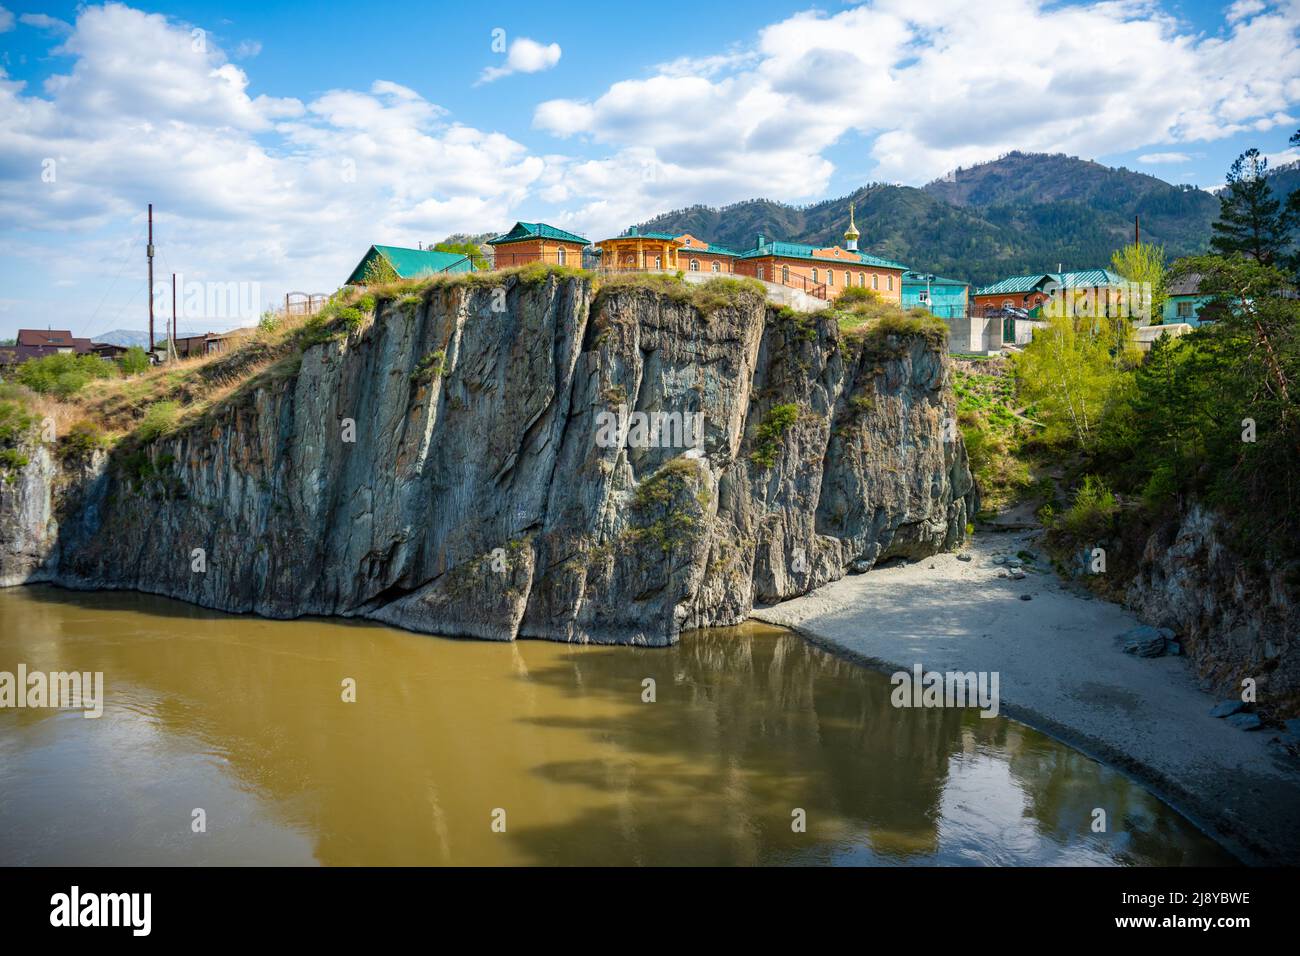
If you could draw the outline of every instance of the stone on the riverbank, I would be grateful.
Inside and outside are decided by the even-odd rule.
[[[1243,710],[1246,706],[1244,702],[1238,699],[1228,699],[1217,704],[1209,713],[1210,716],[1216,718],[1225,718],[1238,713]]]
[[[1126,632],[1120,636],[1123,641],[1123,653],[1145,658],[1152,658],[1162,656],[1165,651],[1166,638],[1162,630],[1148,625],[1141,625]]]
[[[968,553],[961,553],[957,555],[957,560],[964,562],[969,562],[972,560],[972,556]]]
[[[1032,595],[1026,594],[1020,595],[1020,600],[1024,601],[1028,601],[1032,600]]]
[[[1226,718],[1225,722],[1234,727],[1241,730],[1250,731],[1259,729],[1262,724],[1260,717],[1255,713],[1242,713],[1234,714]]]

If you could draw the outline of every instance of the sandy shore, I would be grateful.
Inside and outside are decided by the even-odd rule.
[[[999,579],[995,556],[1035,548],[1028,532],[979,534],[969,549],[970,563],[949,554],[846,578],[800,598],[754,611],[754,618],[793,629],[824,646],[885,671],[910,670],[915,663],[936,671],[999,671],[1002,714],[1034,726],[1136,777],[1247,863],[1300,863],[1300,766],[1270,746],[1271,730],[1241,731],[1207,714],[1218,699],[1198,689],[1190,663],[1183,657],[1138,658],[1123,653],[1114,637],[1141,623],[1122,607],[1088,596],[1037,561],[1023,580]]]

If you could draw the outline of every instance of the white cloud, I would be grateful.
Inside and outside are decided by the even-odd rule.
[[[557,43],[543,44],[526,37],[521,37],[514,40],[509,47],[505,64],[499,67],[490,67],[485,69],[479,79],[478,83],[486,83],[514,73],[535,73],[553,68],[559,62],[562,53],[561,48]]]
[[[8,32],[14,28],[14,15],[6,8],[0,6],[0,33]]]
[[[11,262],[27,256],[33,270],[54,277],[78,276],[95,288],[92,305],[125,258],[139,253],[130,233],[141,230],[145,204],[153,202],[161,268],[194,279],[260,282],[268,302],[287,289],[334,290],[371,242],[415,245],[454,233],[506,225],[515,206],[543,179],[546,163],[508,136],[454,122],[444,109],[407,86],[379,79],[366,91],[331,89],[307,102],[256,95],[247,76],[208,37],[196,47],[191,26],[115,4],[83,8],[60,52],[72,58],[71,67],[34,90],[0,72],[0,221],[38,225],[35,232],[6,228],[0,251]]]
[[[1159,152],[1140,155],[1138,158],[1139,163],[1156,165],[1181,163],[1190,161],[1192,157],[1188,154],[1183,152]]]
[[[22,24],[30,26],[56,34],[67,34],[72,32],[71,24],[48,15],[39,13],[35,14],[24,13],[19,16],[19,20]]]
[[[242,40],[236,47],[232,55],[235,59],[247,59],[255,57],[261,53],[262,45],[260,41],[252,40]]]
[[[1145,0],[1107,0],[1064,6],[1040,0],[986,0],[976,6],[962,0],[881,0],[830,14],[809,10],[760,30],[750,56],[735,52],[665,64],[650,78],[620,80],[590,99],[548,101],[534,111],[535,127],[607,145],[614,163],[620,151],[652,143],[658,159],[680,168],[688,179],[725,170],[733,187],[713,197],[698,189],[683,202],[763,195],[796,200],[816,194],[830,174],[822,152],[848,135],[864,139],[876,180],[923,183],[956,166],[969,165],[1013,149],[1100,157],[1142,147],[1207,141],[1284,124],[1287,108],[1300,101],[1300,3],[1256,8],[1244,0],[1222,36],[1201,36]]]
[[[1266,9],[1266,4],[1261,0],[1237,0],[1226,10],[1226,20],[1230,23],[1234,23],[1252,16]]]

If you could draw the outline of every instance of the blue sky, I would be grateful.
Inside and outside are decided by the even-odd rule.
[[[921,184],[947,171],[1017,149],[1064,152],[1203,186],[1217,185],[1236,153],[1255,145],[1281,162],[1294,155],[1286,139],[1300,124],[1300,4],[1239,0],[1233,4],[1121,2],[1063,4],[1016,0],[876,0],[872,4],[692,3],[689,25],[653,5],[567,8],[535,4],[289,4],[221,3],[36,5],[0,0],[0,337],[26,325],[70,325],[84,335],[141,325],[147,304],[142,258],[144,203],[154,201],[160,277],[176,270],[194,290],[236,282],[270,306],[287,290],[331,291],[371,242],[413,245],[455,232],[504,230],[515,218],[544,219],[596,239],[663,210],[698,202],[717,205],[758,195],[798,203],[844,194],[870,180]],[[252,318],[184,299],[189,326],[221,328]]]

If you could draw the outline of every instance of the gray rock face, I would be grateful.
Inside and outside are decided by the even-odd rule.
[[[47,578],[79,588],[138,588],[225,610],[283,618],[306,614],[363,615],[417,631],[503,640],[521,637],[658,645],[673,642],[684,628],[739,623],[755,603],[780,601],[886,559],[920,557],[959,545],[977,501],[960,437],[945,441],[944,421],[955,414],[944,352],[918,335],[851,343],[831,321],[779,313],[749,292],[707,315],[671,297],[636,288],[608,289],[594,299],[586,280],[550,277],[538,283],[506,278],[504,312],[491,288],[433,288],[418,301],[381,302],[374,325],[306,350],[298,370],[266,382],[181,432],[146,447],[150,468],[132,470],[121,454],[82,475],[61,509],[50,503],[52,463],[32,466],[0,502],[7,582]],[[701,414],[701,441],[644,441],[634,418],[627,442],[608,441],[610,416],[626,421],[635,413]]]
[[[1181,650],[1193,663],[1206,687],[1224,694],[1239,693],[1243,677],[1255,679],[1261,705],[1281,714],[1293,714],[1300,705],[1300,609],[1293,580],[1300,570],[1282,565],[1254,565],[1232,552],[1215,513],[1193,504],[1177,524],[1150,535],[1137,575],[1128,588],[1124,601],[1145,620],[1169,626],[1179,634]]]

